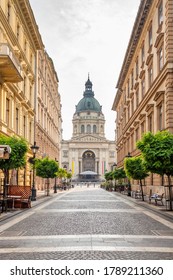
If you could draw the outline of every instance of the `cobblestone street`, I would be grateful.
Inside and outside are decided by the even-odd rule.
[[[33,203],[33,207],[8,219],[1,220],[0,235],[0,258],[3,260],[50,259],[71,260],[79,259],[84,260],[100,260],[127,259],[132,260],[136,259],[140,260],[147,259],[159,260],[173,259],[173,219],[162,212],[155,211],[156,206],[150,206],[145,202],[146,208],[142,202],[114,192],[108,192],[97,187],[91,186],[88,188],[84,186],[77,186],[73,189],[55,194],[49,198]]]

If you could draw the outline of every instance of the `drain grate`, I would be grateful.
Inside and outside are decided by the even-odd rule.
[[[15,236],[21,236],[25,234],[27,232],[25,231],[4,231],[0,233],[0,236],[8,237]]]

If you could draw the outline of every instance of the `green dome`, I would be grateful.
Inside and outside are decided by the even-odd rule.
[[[102,108],[99,103],[94,97],[94,92],[92,90],[92,84],[88,75],[88,79],[86,83],[85,84],[85,90],[83,95],[85,96],[79,101],[78,105],[76,105],[76,113],[84,111],[90,111],[101,112],[102,110]]]
[[[85,97],[81,99],[76,107],[76,112],[89,111],[101,112],[101,107],[98,101],[93,97]]]

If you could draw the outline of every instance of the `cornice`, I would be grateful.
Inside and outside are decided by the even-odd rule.
[[[121,70],[117,84],[117,88],[122,88],[123,82],[125,78],[127,72],[129,68],[131,62],[138,42],[141,34],[144,27],[145,22],[149,11],[152,4],[152,0],[144,0],[140,2],[140,4],[137,15],[134,25],[131,35],[127,50],[125,56],[122,68],[121,69]]]
[[[44,47],[41,36],[39,32],[38,26],[35,19],[34,15],[29,2],[28,0],[17,0],[15,1],[18,11],[21,11],[20,17],[22,18],[24,25],[25,23],[25,28],[26,28],[28,32],[28,36],[30,36],[30,40],[32,41],[34,45],[37,50],[41,49],[45,48]]]

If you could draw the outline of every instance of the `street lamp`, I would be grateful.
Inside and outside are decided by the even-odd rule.
[[[118,165],[114,162],[112,166],[112,170],[111,171],[115,170],[113,169]]]
[[[31,200],[34,201],[36,200],[36,195],[35,180],[35,160],[36,154],[39,148],[36,144],[35,140],[34,142],[34,143],[35,144],[30,147],[32,151],[33,155],[33,174],[32,189]]]
[[[128,187],[127,196],[131,196],[131,185],[129,177],[128,179]],[[132,156],[131,157],[130,153],[129,151],[126,157],[127,158],[131,158]]]
[[[57,186],[56,188],[57,181],[57,177],[55,177],[55,182],[54,189],[54,193],[57,193]],[[60,161],[56,160],[56,157],[55,160],[58,164],[59,162]]]
[[[70,189],[71,187],[71,182],[72,178],[70,178]],[[69,172],[71,173],[72,171],[70,168]]]

